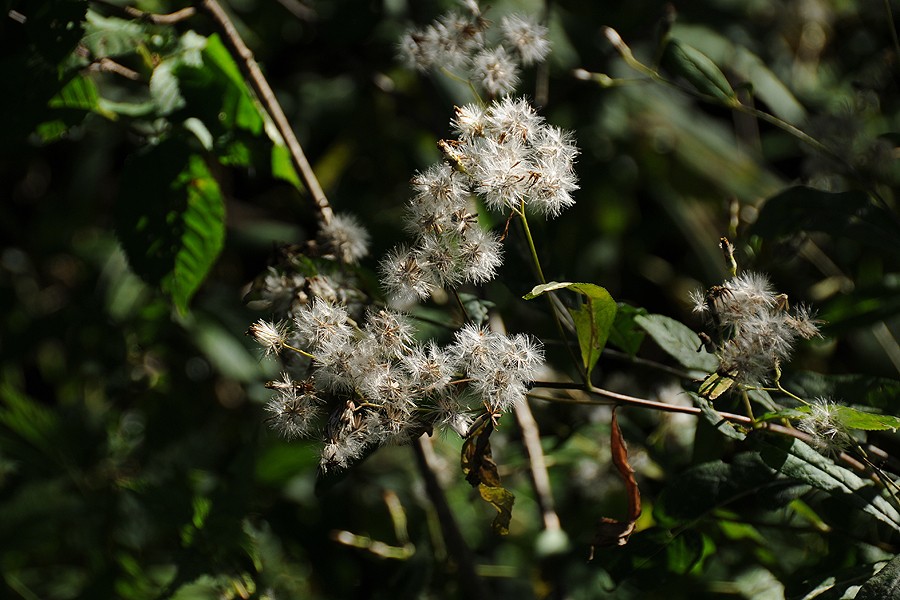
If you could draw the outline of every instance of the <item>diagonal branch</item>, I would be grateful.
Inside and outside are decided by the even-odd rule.
[[[252,51],[246,45],[228,15],[216,0],[202,0],[199,6],[215,21],[230,48],[235,54],[251,86],[260,99],[282,137],[285,141],[290,152],[293,164],[314,201],[322,223],[327,224],[331,222],[333,215],[332,209],[278,101],[254,58]]]

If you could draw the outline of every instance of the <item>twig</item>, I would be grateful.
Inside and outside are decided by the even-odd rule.
[[[566,382],[533,382],[533,387],[552,389],[561,389],[578,390],[613,400],[615,404],[619,404],[662,411],[700,416],[703,412],[700,408],[692,406],[679,406],[618,393],[596,387],[592,385]],[[754,422],[747,416],[726,412],[716,412],[726,421],[765,430],[797,439],[814,447],[815,443],[811,435],[797,429],[772,422]],[[841,452],[837,457],[855,470],[866,475],[877,484],[884,485],[874,473],[855,457],[845,452]],[[532,397],[548,401],[561,403],[595,405],[609,403],[586,399],[571,399],[551,398],[541,395],[532,395]]]
[[[291,155],[293,164],[314,201],[321,220],[324,224],[330,223],[333,217],[332,209],[276,97],[255,60],[252,52],[243,41],[230,18],[216,0],[202,0],[200,6],[216,22],[229,45],[238,58],[251,86],[260,99],[286,143]]]
[[[541,445],[539,428],[528,403],[527,399],[515,406],[515,414],[522,433],[524,445],[530,462],[530,469],[537,502],[542,514],[544,529],[550,531],[557,531],[561,529],[560,519],[555,510],[554,501],[545,459]]]
[[[456,560],[460,576],[457,578],[468,600],[487,600],[489,596],[483,582],[476,572],[474,560],[471,551],[464,539],[434,471],[434,456],[430,438],[423,434],[412,445],[418,469],[424,481],[426,492],[437,514],[443,536],[451,554]]]
[[[280,4],[296,18],[303,21],[314,21],[316,18],[316,12],[312,9],[306,6],[298,0],[278,0]]]
[[[159,14],[147,12],[134,7],[128,6],[122,7],[106,0],[93,0],[93,1],[130,18],[146,21],[160,25],[171,25],[187,19],[195,15],[197,10],[193,7],[186,7],[177,11],[167,14]]]
[[[118,63],[107,57],[103,57],[88,66],[88,70],[95,71],[112,73],[133,81],[138,81],[141,77],[139,73]]]

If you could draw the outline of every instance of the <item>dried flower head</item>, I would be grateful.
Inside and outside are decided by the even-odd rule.
[[[503,17],[500,22],[504,40],[508,45],[516,50],[520,57],[522,64],[527,66],[544,60],[550,51],[550,44],[546,37],[548,32],[547,28],[522,15],[513,14]]]
[[[720,361],[720,370],[740,382],[753,385],[766,382],[776,367],[789,359],[798,338],[808,339],[818,335],[817,323],[808,309],[802,306],[793,311],[788,308],[786,296],[775,293],[766,276],[758,273],[746,272],[708,289],[705,293],[693,292],[691,296],[695,312],[702,314],[716,327],[719,338],[716,351]]]
[[[251,325],[246,334],[253,337],[260,346],[264,349],[265,355],[278,354],[287,342],[288,328],[287,322],[273,322],[260,319]]]
[[[797,422],[797,427],[811,436],[814,447],[828,454],[837,454],[850,446],[852,439],[848,430],[839,419],[839,405],[827,398],[818,398],[809,405],[809,412]]]
[[[348,264],[354,264],[368,254],[370,237],[368,232],[354,216],[346,214],[335,214],[329,222],[321,226],[319,235],[324,246],[342,262]]]

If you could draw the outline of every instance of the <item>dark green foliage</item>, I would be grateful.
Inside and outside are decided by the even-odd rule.
[[[554,381],[580,380],[585,369],[596,386],[700,412],[682,416],[626,406],[616,410],[644,508],[626,545],[599,549],[592,563],[586,561],[599,517],[627,520],[628,497],[610,456],[610,416],[605,397],[534,387],[532,401],[561,530],[551,530],[532,483],[525,432],[510,413],[486,437],[432,436],[438,475],[481,584],[496,598],[889,598],[897,595],[900,516],[896,495],[876,485],[898,470],[900,251],[897,184],[898,60],[883,3],[817,2],[815,12],[777,1],[745,2],[683,3],[661,46],[651,34],[664,4],[550,2],[549,97],[539,111],[551,124],[573,130],[579,147],[577,204],[555,220],[530,223],[547,278],[585,283],[537,287],[526,242],[513,224],[504,239],[505,265],[488,285],[460,288],[459,300],[439,298],[412,311],[422,335],[446,343],[464,319],[541,337]],[[169,14],[191,3],[5,0],[0,17],[1,113],[0,153],[0,598],[474,598],[408,446],[371,448],[349,470],[319,471],[320,439],[288,443],[266,428],[264,381],[279,375],[242,334],[254,320],[276,316],[245,307],[263,305],[258,284],[271,267],[292,263],[305,276],[351,277],[364,291],[361,302],[381,298],[377,260],[406,236],[402,224],[410,177],[441,158],[434,141],[449,138],[453,106],[473,101],[466,88],[447,78],[413,75],[394,60],[397,38],[410,23],[424,24],[451,4],[245,1],[224,3],[279,99],[335,209],[357,215],[373,236],[372,252],[357,269],[316,256],[315,211],[282,139],[211,18],[200,13],[170,25],[128,15],[122,6]],[[696,333],[708,325],[692,314],[688,295],[730,277],[717,242],[725,234],[734,244],[739,269],[767,273],[791,307],[806,304],[818,313],[824,337],[803,341],[762,390],[742,391],[716,374],[718,359]],[[833,399],[835,423],[849,430],[845,456],[788,436],[813,410],[778,389],[778,385],[805,400]],[[628,67],[597,31],[614,26],[638,58],[676,86],[655,82]],[[572,321],[561,335],[544,300],[521,300],[557,288]],[[539,74],[526,68],[520,93],[535,99]],[[729,423],[722,414],[746,414],[748,404],[760,424]],[[606,75],[583,82],[570,75],[580,67]],[[497,3],[485,16],[498,23],[510,3]],[[481,215],[502,233],[506,214]]]

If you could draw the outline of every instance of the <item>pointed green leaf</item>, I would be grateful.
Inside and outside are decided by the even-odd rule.
[[[625,303],[619,302],[614,321],[610,331],[608,343],[617,347],[631,356],[635,356],[640,348],[646,334],[644,330],[637,326],[634,320],[637,315],[648,315],[646,309],[632,306]]]
[[[271,154],[271,171],[273,176],[288,182],[298,189],[302,189],[302,184],[292,161],[291,155],[286,146],[273,144]]]
[[[833,405],[829,413],[834,419],[846,428],[871,431],[896,430],[900,429],[900,418],[893,416],[864,411],[846,405]],[[810,406],[799,406],[789,411],[795,414],[797,418],[810,413]]]
[[[185,312],[190,299],[197,290],[221,251],[224,240],[224,203],[218,186],[201,157],[191,153],[186,144],[176,140],[169,140],[145,153],[131,158],[123,171],[117,208],[117,235],[133,270],[146,281],[163,289],[181,312]]]
[[[71,79],[48,103],[49,108],[64,108],[77,109],[87,111],[98,110],[99,95],[96,86],[92,80],[80,75]]]
[[[133,52],[140,45],[149,37],[148,26],[137,21],[103,16],[92,10],[88,10],[84,27],[85,34],[81,43],[88,49],[92,57],[96,58],[113,57]]]
[[[663,315],[652,314],[635,316],[635,323],[644,329],[659,346],[683,366],[689,369],[694,369],[714,374],[718,367],[718,359],[703,348],[699,336],[688,327],[676,320]]]
[[[569,311],[573,319],[585,370],[590,374],[607,342],[615,317],[617,309],[616,303],[604,288],[590,283],[552,282],[536,286],[524,298],[530,300],[548,292],[564,289],[572,290],[584,296],[586,302],[580,306]]]
[[[874,487],[871,481],[864,480],[849,470],[838,465],[799,440],[772,439],[763,442],[761,455],[767,464],[781,473],[825,491],[867,513],[900,532],[900,515],[894,507],[880,495],[880,491]]]

